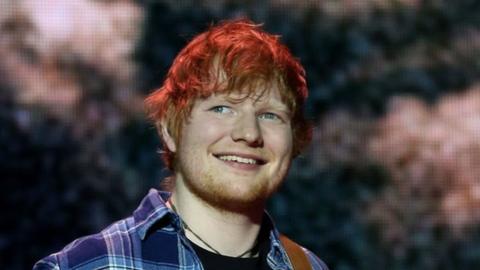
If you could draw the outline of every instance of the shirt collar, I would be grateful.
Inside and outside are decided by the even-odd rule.
[[[265,210],[265,219],[270,230],[269,239],[270,237],[270,251],[268,257],[272,258],[272,262],[280,269],[286,268],[284,267],[290,264],[287,262],[289,261],[288,256],[280,241],[280,233],[277,229],[270,215]]]
[[[172,219],[171,224],[180,229],[180,221],[177,215],[172,212],[166,205],[166,202],[171,195],[171,193],[157,190],[158,189],[150,189],[148,194],[142,201],[139,207],[134,212],[133,217],[134,215],[135,226],[137,227],[140,239],[144,240],[149,229],[155,224],[163,218],[169,215]],[[270,253],[273,257],[278,258],[285,262],[287,256],[281,244],[279,236],[280,234],[276,228],[272,219],[269,214],[265,210],[265,220],[264,221],[270,231],[269,235],[271,247]]]
[[[152,188],[144,198],[137,209],[134,211],[133,215],[136,229],[139,235],[143,241],[146,236],[148,231],[153,225],[166,216],[171,213],[170,209],[166,206],[166,202],[172,193],[157,190]],[[177,223],[178,221],[173,222]]]

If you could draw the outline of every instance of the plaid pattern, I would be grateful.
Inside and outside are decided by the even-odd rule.
[[[64,249],[41,260],[34,265],[33,270],[54,269],[62,270],[67,269],[87,270],[96,269],[145,269],[170,270],[174,269],[189,270],[199,270],[203,269],[199,259],[187,240],[180,225],[179,217],[165,206],[165,202],[171,194],[151,189],[132,216],[114,223],[100,233],[80,238],[67,245]],[[280,242],[278,232],[273,226],[270,233],[271,247],[267,257],[268,263],[272,269],[278,270],[282,269],[289,270],[291,266],[285,251]],[[314,270],[327,270],[326,265],[311,252],[304,249]]]

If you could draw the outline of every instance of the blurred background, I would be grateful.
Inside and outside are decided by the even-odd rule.
[[[480,0],[410,0],[279,0],[261,1],[207,0],[0,0],[0,269],[30,269],[36,260],[60,249],[75,238],[98,231],[114,221],[130,215],[150,187],[158,187],[161,179],[169,174],[158,155],[159,141],[152,125],[146,122],[141,100],[160,85],[175,55],[196,34],[222,19],[246,17],[263,24],[266,30],[279,35],[306,68],[310,93],[306,112],[315,125],[314,140],[309,150],[296,160],[285,184],[269,205],[269,210],[281,230],[319,255],[333,270],[368,269],[480,269]]]

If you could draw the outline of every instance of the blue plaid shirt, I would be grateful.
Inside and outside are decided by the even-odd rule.
[[[174,269],[195,270],[203,269],[200,260],[187,240],[181,227],[179,217],[166,207],[165,202],[171,194],[151,189],[132,216],[114,223],[100,233],[80,238],[67,245],[64,249],[41,260],[34,265],[33,270],[50,269],[75,269],[79,270],[104,269],[147,269],[170,270]],[[272,269],[279,270],[293,269],[286,253],[279,240],[279,233],[273,226],[270,232],[270,250],[267,256],[267,262]],[[305,249],[304,250],[314,270],[327,270],[326,265],[311,252]]]

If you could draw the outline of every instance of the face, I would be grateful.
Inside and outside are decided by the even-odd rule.
[[[176,152],[176,181],[182,181],[191,193],[214,207],[230,210],[245,209],[264,202],[278,187],[286,176],[291,161],[292,149],[292,130],[290,120],[291,114],[288,108],[281,100],[281,96],[276,88],[272,88],[260,97],[254,95],[246,98],[244,94],[238,92],[230,94],[217,94],[204,99],[197,100],[192,109],[191,116],[183,125],[182,134],[177,146],[172,139],[166,141],[171,151]]]

